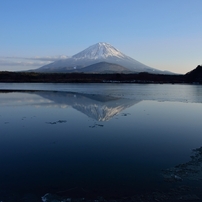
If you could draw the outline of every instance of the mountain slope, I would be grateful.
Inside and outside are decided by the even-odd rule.
[[[78,70],[77,71],[77,72],[92,73],[131,73],[131,71],[130,71],[126,68],[117,64],[110,63],[104,62],[98,62],[100,63],[93,64],[91,65]]]
[[[98,43],[94,45],[93,45],[82,51],[72,56],[71,58],[59,60],[44,66],[33,71],[40,72],[68,72],[77,70],[83,68],[87,66],[101,62],[113,63],[124,67],[131,71],[136,72],[142,72],[159,73],[163,73],[163,72],[153,68],[147,66],[137,61],[122,53],[118,50],[109,44],[107,43]]]
[[[201,85],[202,81],[202,65],[198,65],[196,68],[189,72],[185,74],[185,77],[188,82],[193,82],[200,83]]]
[[[86,49],[73,56],[73,58],[78,59],[93,59],[91,60],[100,59],[107,59],[109,57],[125,58],[129,58],[118,50],[109,44],[107,43],[98,43],[94,45],[93,45]]]

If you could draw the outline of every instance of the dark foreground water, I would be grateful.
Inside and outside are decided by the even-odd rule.
[[[110,84],[0,84],[0,201],[54,201],[54,199],[42,198],[47,192],[64,198],[56,201],[68,201],[74,198],[83,198],[94,199],[99,196],[107,199],[112,198],[119,198],[144,195],[158,192],[157,200],[160,193],[171,194],[172,189],[176,195],[178,187],[186,187],[185,192],[189,192],[190,197],[201,197],[202,185],[202,169],[200,147],[202,147],[202,85],[166,85]],[[194,159],[198,170],[192,161],[188,168],[186,163],[193,159],[193,150],[199,147],[198,160]]]

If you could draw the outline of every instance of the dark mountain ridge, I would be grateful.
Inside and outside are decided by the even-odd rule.
[[[200,83],[201,85],[202,81],[202,65],[198,65],[195,69],[185,74],[186,80],[189,82],[193,82]]]
[[[88,66],[81,69],[76,70],[75,72],[92,73],[131,73],[133,72],[124,67],[120,65],[112,63],[104,62],[98,62],[100,63],[93,64]]]

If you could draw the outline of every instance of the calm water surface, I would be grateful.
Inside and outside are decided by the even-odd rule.
[[[202,126],[201,122],[202,112],[202,85],[180,85],[112,84],[2,84],[0,86],[0,125],[1,129],[0,136],[0,189],[17,193],[34,193],[41,196],[48,192],[56,194],[61,193],[72,196],[95,195],[127,195],[146,192],[156,189],[165,189],[171,185],[163,180],[162,170],[190,160],[191,149],[202,147]]]

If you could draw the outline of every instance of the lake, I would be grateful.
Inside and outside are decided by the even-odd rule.
[[[34,84],[0,83],[0,169],[0,201],[52,201],[50,199],[41,198],[48,192],[57,197],[76,198],[95,198],[99,196],[107,199],[112,198],[119,198],[151,194],[155,192],[162,193],[185,195],[183,191],[175,191],[180,187],[189,187],[190,195],[200,197],[202,181],[202,150],[202,126],[201,122],[202,112],[202,85],[140,84]]]

